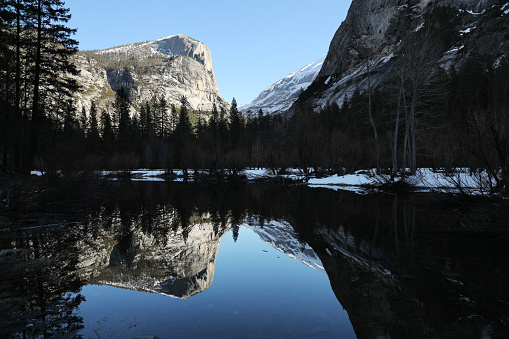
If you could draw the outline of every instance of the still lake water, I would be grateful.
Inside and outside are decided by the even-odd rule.
[[[118,186],[112,197],[96,205],[87,219],[61,226],[35,227],[29,224],[18,231],[3,231],[0,243],[0,312],[0,337],[44,337],[131,338],[146,335],[162,338],[361,338],[460,338],[503,337],[509,335],[509,240],[507,232],[484,234],[473,232],[471,226],[477,217],[470,207],[444,206],[422,196],[358,195],[348,192],[314,189],[301,186],[212,185],[164,183],[130,183]]]

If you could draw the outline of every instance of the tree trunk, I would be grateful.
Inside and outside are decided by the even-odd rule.
[[[398,169],[398,141],[399,127],[401,111],[402,88],[400,88],[397,101],[396,116],[393,147],[393,169],[391,177],[392,181],[397,175]]]
[[[415,117],[415,110],[412,114],[412,119],[411,117],[412,122],[411,127],[411,158],[410,175],[415,175],[417,170],[416,155],[416,138]]]
[[[410,109],[410,145],[411,153],[410,174],[415,176],[417,170],[416,157],[416,116],[415,118],[417,101],[418,91],[417,87],[414,87]]]
[[[37,30],[36,55],[34,69],[34,87],[33,91],[32,114],[30,128],[30,132],[28,148],[26,159],[25,158],[23,169],[25,172],[30,170],[33,165],[37,146],[38,132],[41,114],[39,100],[40,102],[40,84],[41,62],[42,32],[42,0],[37,0]]]
[[[370,71],[369,60],[367,69],[368,75],[368,112],[371,125],[373,129],[376,154],[376,173],[380,175],[380,151],[379,138],[376,124],[373,116],[372,107],[372,89],[370,75]]]
[[[410,118],[407,110],[405,107],[405,135],[403,145],[403,154],[402,165],[403,167],[402,178],[406,178],[407,163],[408,145],[409,141],[410,125]]]
[[[20,148],[23,143],[22,135],[23,125],[22,127],[23,120],[21,110],[21,1],[17,0],[16,3],[16,73],[14,82],[16,87],[14,101],[14,115],[11,119],[13,130],[8,132],[13,137],[10,141],[12,144],[15,161],[14,166],[16,171],[20,170],[19,155],[21,152]],[[17,139],[21,142],[13,142]]]

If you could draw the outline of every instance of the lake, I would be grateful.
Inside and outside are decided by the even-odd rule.
[[[296,186],[152,182],[132,182],[116,185],[114,194],[91,208],[86,217],[56,225],[50,219],[24,220],[22,225],[4,225],[0,242],[0,310],[0,337],[29,337],[133,338],[143,336],[167,338],[484,338],[509,336],[509,239],[507,230],[478,225],[495,223],[497,216],[469,204],[437,199],[424,194],[402,196],[378,194],[360,195],[350,192]]]

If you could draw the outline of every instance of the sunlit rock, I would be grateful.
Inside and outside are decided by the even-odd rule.
[[[150,100],[155,96],[164,97],[169,105],[175,104],[179,108],[181,96],[185,96],[192,109],[202,111],[211,111],[214,104],[218,107],[229,108],[228,103],[220,97],[218,88],[214,73],[211,53],[207,46],[201,42],[183,35],[175,35],[155,40],[99,50],[81,52],[74,58],[81,74],[76,78],[82,87],[82,91],[77,94],[77,107],[79,111],[83,107],[89,110],[93,100],[100,110],[107,108],[114,101],[115,93],[121,86],[128,90],[133,111],[139,110],[140,104]]]

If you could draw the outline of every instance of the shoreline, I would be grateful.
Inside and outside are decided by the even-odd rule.
[[[304,174],[298,169],[287,169],[282,173],[274,174],[270,169],[246,169],[232,173],[225,170],[220,174],[212,174],[206,170],[200,170],[196,175],[194,170],[186,170],[187,174],[181,169],[170,171],[159,169],[146,169],[107,171],[103,170],[95,172],[101,177],[115,181],[122,180],[154,182],[201,182],[222,183],[233,182],[256,183],[293,184],[302,184],[312,188],[324,188],[334,190],[342,190],[351,191],[361,194],[367,194],[381,191],[396,192],[402,187],[394,187],[403,182],[407,187],[402,189],[417,193],[447,193],[478,196],[493,196],[490,192],[494,184],[484,172],[471,172],[467,169],[457,169],[450,174],[443,171],[434,171],[428,168],[420,168],[415,175],[391,179],[390,175],[382,174],[375,174],[374,170],[359,170],[349,174],[340,175],[336,174],[318,177],[313,174]],[[40,171],[32,171],[30,175],[41,176],[45,174]]]

